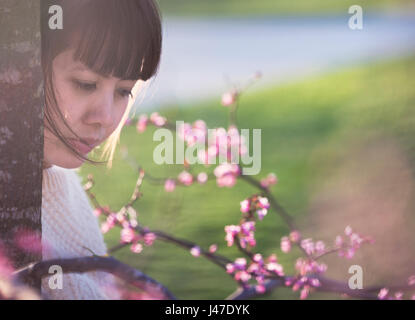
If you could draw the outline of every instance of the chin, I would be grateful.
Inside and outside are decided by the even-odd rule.
[[[74,169],[78,168],[83,165],[84,161],[74,156],[67,156],[69,157],[58,159],[54,159],[56,160],[51,162],[51,163],[59,167],[70,169]]]

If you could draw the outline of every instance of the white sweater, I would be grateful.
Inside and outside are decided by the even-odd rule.
[[[91,256],[93,253],[82,247],[87,247],[97,255],[105,255],[107,250],[99,225],[98,219],[95,215],[83,188],[81,179],[75,170],[53,166],[43,170],[42,195],[42,248],[43,260],[59,258],[69,258]],[[120,299],[120,294],[115,286],[116,282],[115,277],[108,273],[95,271],[81,274],[77,273],[63,274],[62,289],[52,289],[49,283],[50,277],[43,277],[42,282],[42,291],[49,299],[60,300],[66,299],[75,300],[87,300]]]

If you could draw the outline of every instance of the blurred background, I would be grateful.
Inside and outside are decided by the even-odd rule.
[[[221,95],[236,85],[244,84],[256,71],[263,75],[241,98],[238,119],[240,128],[262,128],[262,171],[256,178],[261,179],[273,171],[278,177],[279,183],[273,187],[273,194],[294,218],[304,236],[332,244],[336,236],[348,225],[361,234],[372,236],[376,242],[361,249],[353,259],[347,260],[335,256],[326,258],[329,276],[347,282],[349,265],[360,264],[364,272],[364,286],[393,283],[414,273],[415,259],[414,171],[415,163],[415,0],[398,0],[296,0],[159,0],[164,22],[164,45],[159,75],[149,83],[142,102],[136,105],[132,117],[157,111],[173,122],[179,120],[190,122],[203,118],[210,128],[229,126],[227,109],[221,105]],[[167,193],[163,186],[144,182],[142,191],[144,197],[135,204],[141,224],[152,229],[166,231],[179,237],[195,241],[205,249],[214,243],[218,245],[218,252],[232,259],[242,256],[237,250],[226,246],[224,226],[238,223],[240,219],[239,202],[258,191],[240,180],[233,188],[218,188],[212,179],[204,185],[177,188],[173,193]],[[171,244],[156,241],[153,246],[144,248],[141,254],[133,254],[127,246],[113,255],[164,283],[179,299],[224,299],[236,289],[233,279],[215,265]],[[153,141],[153,127],[140,135],[134,126],[125,126],[112,170],[85,165],[81,169],[82,177],[93,172],[96,182],[94,189],[100,202],[116,210],[129,201],[137,178],[135,168],[121,158],[122,147],[152,175],[158,177],[176,177],[184,168],[177,165],[156,165],[153,161],[153,151],[158,142]],[[257,251],[266,256],[275,252],[288,273],[294,272],[294,262],[300,251],[284,254],[280,251],[280,239],[290,231],[275,212],[270,211],[263,221],[257,222]],[[363,30],[349,29],[349,8],[359,4],[363,10]],[[298,299],[299,293],[283,288],[257,299]],[[119,230],[114,229],[104,236],[109,248],[119,243]],[[311,299],[337,298],[337,296],[313,292]],[[207,169],[200,167],[195,170],[212,172],[213,168]]]

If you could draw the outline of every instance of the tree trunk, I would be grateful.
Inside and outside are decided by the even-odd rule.
[[[43,88],[40,58],[40,0],[0,0],[0,242],[2,254],[6,256],[15,268],[20,268],[31,262],[42,260],[40,241],[41,237],[42,165],[43,151]],[[40,282],[28,284],[40,290]]]

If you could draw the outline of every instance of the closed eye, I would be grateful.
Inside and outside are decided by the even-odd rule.
[[[77,88],[82,90],[84,91],[88,91],[88,92],[92,91],[96,89],[96,83],[89,83],[81,82],[77,80],[73,80],[74,83]]]
[[[133,95],[131,90],[120,89],[122,90],[119,91],[121,96],[124,97],[126,97],[131,96],[133,99]]]

